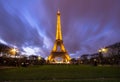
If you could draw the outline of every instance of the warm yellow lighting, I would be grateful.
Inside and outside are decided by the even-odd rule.
[[[107,53],[108,49],[106,48],[102,48],[99,50],[98,51],[103,53]]]
[[[60,15],[60,11],[58,11],[57,14],[57,19],[56,32],[56,39],[52,50],[50,54],[47,59],[50,63],[69,63],[70,59],[69,53],[68,55],[66,48],[65,50],[65,48],[63,43],[62,36],[61,24]],[[55,58],[58,57],[65,59],[64,60],[66,61],[56,61]]]
[[[56,36],[56,40],[62,40],[62,36],[61,29],[61,24],[60,15],[60,11],[58,11],[57,16],[57,27]]]
[[[98,50],[98,52],[101,52],[103,50]]]
[[[14,55],[17,53],[17,49],[13,48],[10,50],[10,52],[13,56]]]
[[[96,59],[93,60],[96,61]]]
[[[41,60],[41,58],[42,57],[38,56],[38,60]]]
[[[107,52],[107,50],[108,49],[104,48],[103,47],[102,52]]]

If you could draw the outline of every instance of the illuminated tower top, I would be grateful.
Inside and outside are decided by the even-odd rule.
[[[62,40],[62,36],[61,27],[61,22],[60,15],[60,11],[58,9],[57,16],[57,22],[56,35],[56,40]]]
[[[70,58],[69,54],[68,54],[66,49],[65,48],[63,43],[62,36],[61,24],[60,15],[60,11],[58,11],[57,14],[57,19],[56,32],[56,40],[55,40],[53,48],[49,56],[48,57],[48,62],[51,63],[69,63],[71,58]],[[59,60],[59,58],[60,58],[60,59]]]

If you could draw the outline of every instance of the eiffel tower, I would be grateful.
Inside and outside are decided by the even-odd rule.
[[[53,48],[50,54],[50,56],[49,54],[47,61],[48,59],[49,63],[69,63],[70,59],[70,57],[67,51],[64,46],[62,37],[61,26],[60,13],[60,11],[58,11],[57,14],[57,21],[56,34],[56,40],[55,40]]]

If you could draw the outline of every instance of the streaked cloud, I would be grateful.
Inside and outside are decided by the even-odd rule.
[[[119,35],[120,31],[120,4],[119,6],[120,1],[118,0],[66,0],[16,0],[0,0],[0,42],[3,43],[11,45],[15,45],[23,52],[27,52],[25,53],[29,55],[34,54],[39,54],[43,56],[43,57],[47,57],[52,49],[54,43],[56,30],[56,13],[58,9],[61,11],[61,19],[63,36],[63,40],[66,48],[71,55],[73,57],[77,57],[83,54],[88,54],[95,53],[100,48],[120,41]]]

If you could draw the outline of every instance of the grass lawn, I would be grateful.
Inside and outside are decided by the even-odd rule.
[[[94,67],[96,66],[82,65],[40,65],[42,66],[38,66],[22,67],[12,68],[0,69],[0,82],[120,82],[120,67],[116,66],[100,66]]]

